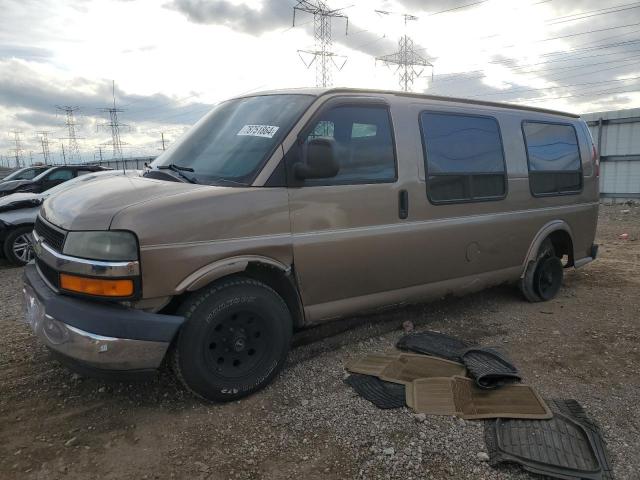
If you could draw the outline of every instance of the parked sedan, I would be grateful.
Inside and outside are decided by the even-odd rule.
[[[42,193],[17,193],[0,198],[0,251],[12,265],[24,265],[32,259],[33,254],[31,242],[31,235],[38,212],[43,201],[50,196],[73,187],[81,183],[118,175],[139,176],[140,172],[133,170],[124,173],[120,170],[108,170],[104,171],[91,172],[56,186]]]
[[[103,167],[92,165],[69,165],[67,166],[51,167],[30,180],[12,180],[0,183],[0,197],[20,192],[24,192],[41,193],[57,185],[82,175],[106,169]]]
[[[0,183],[16,180],[30,180],[52,167],[45,165],[41,166],[35,166],[22,168],[12,172],[4,178],[0,179]]]

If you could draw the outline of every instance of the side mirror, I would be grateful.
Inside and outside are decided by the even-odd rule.
[[[335,153],[335,140],[327,137],[318,137],[308,141],[306,148],[305,162],[296,163],[294,166],[294,173],[297,178],[302,180],[307,179],[312,179],[331,178],[336,176],[340,169]]]

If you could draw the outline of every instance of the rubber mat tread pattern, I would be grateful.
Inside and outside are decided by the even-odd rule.
[[[345,379],[345,383],[351,386],[359,395],[372,403],[377,407],[381,409],[390,409],[399,408],[405,406],[405,389],[404,385],[384,381],[374,376],[359,374],[353,374]]]
[[[477,386],[481,388],[490,389],[497,388],[506,384],[520,382],[521,378],[516,368],[510,360],[501,352],[495,349],[486,347],[473,347],[464,351],[461,355],[461,360],[468,370],[469,374],[475,381]]]
[[[412,333],[404,336],[399,339],[396,345],[399,350],[411,351],[423,354],[436,356],[453,361],[460,361],[460,354],[467,349],[473,346],[469,343],[448,335],[437,332],[428,331],[424,332]]]
[[[503,462],[518,463],[530,472],[568,480],[586,479],[597,480],[609,480],[613,478],[604,443],[597,426],[588,416],[579,403],[574,400],[547,400],[548,404],[555,415],[552,419],[541,421],[514,419],[499,419],[485,424],[485,438],[492,466]]]

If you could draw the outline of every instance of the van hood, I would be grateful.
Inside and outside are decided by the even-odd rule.
[[[40,215],[51,223],[66,230],[109,230],[113,217],[120,211],[136,204],[163,197],[195,191],[207,187],[200,185],[158,180],[140,177],[114,176],[88,182],[63,191],[47,199],[41,208]]]

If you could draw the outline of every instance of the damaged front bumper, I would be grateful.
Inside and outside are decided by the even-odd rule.
[[[42,280],[36,266],[32,263],[24,268],[24,291],[26,320],[38,338],[66,364],[83,373],[151,373],[159,367],[174,337],[183,321],[183,317],[150,313],[105,302],[89,301],[56,293]]]

